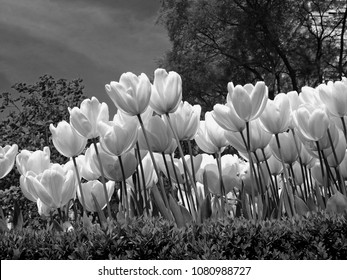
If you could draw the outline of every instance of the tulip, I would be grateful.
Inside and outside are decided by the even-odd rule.
[[[159,154],[154,154],[155,158],[159,168],[163,174],[173,182],[177,184],[183,184],[184,182],[184,171],[182,162],[177,158],[173,158],[168,154],[165,155],[165,162],[163,156]]]
[[[18,170],[21,175],[26,175],[27,172],[30,171],[34,172],[37,175],[41,173],[45,170],[49,168],[51,164],[50,161],[50,151],[49,147],[44,147],[42,152],[39,150],[32,152],[33,151],[23,150],[16,156],[16,165]]]
[[[77,132],[81,135],[88,139],[99,137],[98,124],[101,121],[109,121],[109,114],[108,107],[106,103],[100,103],[97,98],[93,97],[90,99],[86,99],[81,102],[80,108],[76,107],[72,108],[68,108],[70,115],[70,122]]]
[[[240,84],[235,87],[234,88],[232,83],[228,83],[228,100],[232,103],[239,118],[247,122],[248,122],[257,118],[260,116],[265,108],[268,98],[268,89],[264,82],[257,82],[255,86],[251,84],[247,84],[242,87]]]
[[[308,141],[317,141],[325,136],[330,125],[330,121],[328,115],[322,107],[315,107],[309,104],[305,104],[300,106],[296,111],[294,115],[294,119],[295,125],[300,134]]]
[[[183,102],[181,101],[177,109],[174,113],[169,114],[172,126],[178,136],[179,140],[183,141],[188,140],[192,140],[196,134],[200,123],[201,105],[196,105],[192,106],[187,101]],[[164,121],[167,122],[167,118],[165,118]]]
[[[109,96],[116,106],[118,108],[127,114],[133,116],[139,115],[145,112],[149,104],[151,96],[151,84],[147,76],[143,72],[139,77],[130,72],[128,72],[121,75],[119,82],[115,82],[113,81],[105,86],[106,91]]]
[[[345,180],[347,180],[347,148],[344,153],[344,157],[342,161],[339,166],[340,173],[341,175],[344,179]]]
[[[218,168],[216,164],[207,164],[204,169],[207,186],[210,192],[213,194],[221,195],[221,190],[219,174]],[[233,168],[229,167],[230,168],[222,168],[222,175],[225,194],[227,194],[232,191],[235,187],[240,187],[240,179],[234,171]]]
[[[321,165],[319,161],[315,161],[315,163],[311,169],[311,174],[315,181],[319,184],[323,186],[325,185],[324,181],[324,177],[322,173],[322,170]]]
[[[180,75],[173,71],[171,71],[168,73],[163,69],[155,69],[154,76],[154,80],[152,89],[152,93],[150,101],[150,105],[154,111],[160,115],[171,113],[175,112],[179,105],[182,99],[182,81]]]
[[[258,149],[264,149],[269,143],[271,139],[271,134],[264,130],[259,121],[261,120],[257,119],[250,122],[249,121],[250,148],[250,152],[254,152]],[[247,133],[245,128],[241,133],[243,134],[243,138],[242,138],[241,134],[229,131],[225,131],[225,136],[228,141],[234,148],[240,152],[246,152],[247,148],[243,140],[244,139],[247,139]]]
[[[314,107],[321,107],[319,106],[323,105],[322,100],[321,100],[317,89],[308,86],[304,86],[303,88],[302,86],[301,92],[299,95],[300,102],[303,104],[309,104]]]
[[[328,82],[328,84],[322,84],[318,86],[318,90],[320,98],[327,108],[331,114],[337,117],[343,117],[347,115],[347,84],[346,84],[341,81],[337,81],[335,82]]]
[[[96,156],[95,147],[92,145],[86,150],[85,155],[81,155],[76,158],[77,166],[79,171],[80,177],[85,179],[86,180],[94,180],[98,179],[101,175],[101,173],[98,167],[97,168],[98,164],[97,160],[95,161]],[[101,154],[103,151],[101,148],[100,150]]]
[[[340,130],[338,130],[339,134],[339,141],[337,141],[337,143],[334,147],[334,152],[327,156],[327,159],[329,166],[333,167],[337,167],[342,161],[343,160],[345,155],[344,153],[347,147],[346,142],[346,140],[342,131]]]
[[[18,148],[17,144],[13,144],[12,146],[8,145],[4,146],[6,147],[1,147],[0,145],[0,179],[5,177],[12,169],[15,161],[16,156],[18,152]]]
[[[164,121],[162,118],[156,115],[150,118],[146,124],[145,122],[145,128],[147,135],[151,151],[160,153],[164,152],[172,147],[173,135],[170,128]],[[140,130],[138,138],[139,144],[142,149],[147,149],[147,145],[145,137],[143,130]]]
[[[84,149],[87,143],[87,139],[76,132],[76,131],[70,124],[65,121],[58,122],[56,129],[51,123],[49,127],[52,134],[53,143],[58,152],[66,157],[71,157],[79,155]]]
[[[51,208],[46,205],[38,198],[36,202],[37,203],[38,211],[39,215],[42,216],[46,216],[46,217],[50,216],[50,211],[51,213],[52,208]]]
[[[205,112],[205,121],[200,121],[200,126],[196,135],[195,140],[200,149],[202,149],[204,152],[213,154],[223,150],[229,144],[224,136],[225,130],[219,126],[217,124],[213,117],[212,118],[211,112]]]
[[[58,164],[53,164],[50,168],[45,170],[41,173],[37,175],[30,171],[27,174],[28,179],[31,181],[35,193],[42,202],[49,207],[54,208],[60,208],[67,204],[69,201],[75,197],[76,189],[76,185],[74,177],[73,171],[69,170],[68,171],[64,171],[63,167]]]
[[[139,179],[140,185],[143,189],[143,180],[142,169],[144,175],[145,181],[145,187],[148,188],[152,187],[152,186],[158,182],[158,178],[154,169],[153,164],[153,163],[149,154],[148,152],[143,158],[141,162],[142,166],[142,168],[141,168],[139,164],[138,169],[138,175],[140,179],[140,181]],[[133,186],[133,183],[132,178],[128,178],[126,182],[132,186]]]
[[[274,100],[268,100],[267,104],[260,118],[262,124],[267,131],[272,134],[276,134],[284,132],[287,130],[291,120],[290,116],[291,112],[290,102],[288,96],[283,93],[277,94]]]
[[[92,194],[94,195],[101,209],[105,208],[107,204],[104,193],[103,186],[101,182],[97,180],[93,180],[85,183],[82,183],[83,192],[85,199],[85,205],[87,210],[93,212],[97,212],[97,208],[96,208]],[[108,197],[110,200],[114,192],[115,182],[109,180],[106,184],[107,194],[108,192]],[[77,190],[77,195],[80,200],[80,193],[78,189]]]
[[[240,118],[236,112],[234,107],[231,102],[224,105],[218,104],[214,105],[213,110],[211,113],[214,119],[219,126],[226,130],[235,132],[239,132],[243,130],[246,126],[246,125],[245,121]]]
[[[121,159],[124,170],[122,171],[122,167],[118,156],[112,156],[106,153],[101,152],[100,155],[101,160],[105,175],[106,178],[117,182],[121,182],[133,175],[136,170],[138,163],[135,154],[133,150],[121,154]],[[124,171],[124,179],[123,176],[123,172]],[[96,161],[98,159],[93,159]]]
[[[98,127],[100,134],[100,142],[101,146],[105,151],[105,152],[109,153],[113,155],[119,156],[127,152],[132,149],[135,145],[137,141],[138,131],[138,123],[136,119],[129,119],[127,123],[120,121],[114,121],[102,122],[104,121],[99,122]]]
[[[271,174],[272,175],[276,176],[282,173],[283,169],[283,166],[280,160],[279,160],[274,156],[273,155],[267,160]]]
[[[290,164],[294,163],[297,160],[298,156],[298,152],[295,145],[292,134],[288,132],[284,132],[279,134],[278,135],[279,141],[281,144],[281,148],[283,160],[285,163]],[[274,156],[279,160],[281,161],[281,158],[279,149],[276,140],[275,136],[273,136],[269,144]],[[300,143],[295,135],[295,142]],[[299,151],[300,153],[301,146],[300,144],[299,147]]]

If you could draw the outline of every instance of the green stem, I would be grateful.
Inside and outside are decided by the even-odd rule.
[[[224,200],[226,196],[225,190],[222,173],[221,160],[221,153],[220,148],[219,150],[216,154],[217,168],[218,166],[219,175],[220,185],[221,205],[222,211],[221,209],[222,218],[224,217],[225,211],[225,200]]]
[[[76,173],[76,175],[78,183],[79,190],[81,197],[81,203],[83,207],[83,213],[86,213],[86,209],[84,196],[83,192],[80,178],[75,156],[72,157],[72,158]]]
[[[93,138],[93,142],[96,154],[98,161],[101,174],[101,177],[104,193],[107,205],[107,208],[109,219],[112,219],[111,209],[110,206],[108,194],[106,186],[105,178],[102,164],[99,152],[97,146],[96,138]]]
[[[125,172],[124,167],[121,156],[118,156],[118,158],[120,165],[122,174],[122,178],[121,187],[123,183],[124,190],[123,191],[125,203],[126,211],[126,218],[129,218],[130,216],[130,212],[128,200],[128,196],[127,192],[126,183]]]
[[[151,147],[149,143],[149,139],[148,138],[147,133],[142,120],[141,115],[137,115],[140,125],[142,129],[143,133],[147,146],[156,174],[157,174],[158,180],[162,194],[165,206],[169,209],[169,204],[161,176],[155,160],[154,157]]]
[[[186,171],[189,178],[190,182],[194,189],[195,193],[196,195],[197,193],[197,188],[193,177],[191,173],[188,168],[187,164],[185,160],[183,151],[181,146],[180,141],[175,130],[174,129],[172,125],[171,120],[168,113],[166,115],[168,123],[173,134],[176,140],[177,144],[181,159],[182,159],[183,166]]]
[[[346,124],[344,118],[345,117],[341,117],[342,124],[345,137],[347,143],[347,131]]]
[[[290,190],[291,192],[290,186],[288,186],[289,182],[289,178],[286,166],[285,165],[283,158],[281,147],[278,134],[275,134],[275,137],[279,151],[280,156],[283,169],[284,179],[285,177],[284,183],[284,187],[289,200],[290,209],[294,217],[295,213],[294,202],[291,195]]]
[[[193,181],[196,182],[195,173],[193,156],[191,144],[191,140],[187,140],[188,145],[188,149],[191,161],[191,165],[192,171]]]
[[[147,192],[145,176],[142,162],[140,150],[138,142],[136,142],[136,149],[137,157],[139,162],[141,173],[142,180],[143,184],[143,188],[145,204],[145,207],[147,215],[149,215],[149,210],[147,196]],[[139,186],[140,186],[139,188],[141,187],[141,183]]]

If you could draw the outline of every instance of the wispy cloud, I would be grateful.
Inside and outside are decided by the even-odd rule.
[[[59,78],[67,78],[82,77],[85,81],[87,93],[104,99],[104,85],[112,80],[118,80],[121,73],[128,71],[138,73],[145,72],[151,76],[156,66],[155,59],[159,58],[169,47],[168,37],[162,27],[155,25],[156,14],[159,4],[157,0],[149,1],[134,0],[128,1],[119,1],[103,0],[99,1],[85,0],[76,0],[72,1],[62,0],[0,0],[0,36],[2,40],[0,51],[0,79],[5,85],[0,84],[0,91],[6,91],[7,83],[22,82],[35,82],[40,75],[47,73]]]

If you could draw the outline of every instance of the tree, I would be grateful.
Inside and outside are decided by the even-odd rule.
[[[3,102],[0,108],[0,115],[7,116],[0,121],[0,127],[2,132],[2,136],[0,140],[1,145],[16,143],[20,149],[36,150],[41,149],[45,146],[49,146],[52,151],[52,158],[59,160],[60,155],[54,150],[49,130],[49,124],[53,123],[55,125],[60,121],[69,119],[68,107],[79,106],[79,104],[84,98],[82,79],[77,79],[70,81],[63,79],[55,80],[52,76],[44,75],[39,78],[39,81],[32,85],[28,85],[24,83],[16,83],[12,88],[17,92],[11,94],[7,92],[1,94]]]
[[[163,0],[158,21],[165,26],[172,44],[172,50],[166,54],[160,62],[160,66],[177,71],[182,75],[185,98],[192,102],[200,102],[207,110],[211,109],[212,105],[224,99],[227,82],[232,81],[236,84],[253,83],[259,80],[264,80],[269,87],[270,98],[277,93],[292,90],[300,91],[301,87],[307,84],[314,86],[320,83],[327,78],[334,78],[333,74],[339,66],[338,58],[342,48],[342,57],[346,57],[346,52],[343,48],[338,37],[342,37],[344,17],[342,11],[344,7],[343,1],[332,0],[328,1],[283,0],[196,0]],[[337,11],[338,17],[331,17],[331,10]],[[342,72],[346,73],[347,68],[345,63],[342,67]]]
[[[69,116],[68,107],[79,106],[80,102],[85,98],[83,91],[84,86],[81,79],[77,79],[70,81],[63,79],[56,80],[51,76],[45,75],[39,78],[39,81],[31,85],[23,83],[18,83],[11,87],[16,91],[11,93],[7,92],[1,94],[0,97],[2,101],[0,108],[0,116],[2,116],[0,123],[1,136],[0,141],[0,146],[18,144],[19,150],[26,149],[32,151],[40,149],[42,150],[44,146],[48,146],[51,151],[51,162],[64,163],[68,160],[59,154],[54,147],[49,129],[49,124],[52,123],[55,125],[62,120],[69,120]],[[19,188],[19,174],[15,167],[5,178],[0,180],[0,190],[1,206],[5,212],[9,212],[15,201],[20,202],[22,209],[26,209],[24,213],[26,222],[30,219],[31,215],[37,215],[36,205],[33,204],[23,196]]]

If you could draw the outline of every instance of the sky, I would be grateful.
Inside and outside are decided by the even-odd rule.
[[[155,22],[160,6],[160,0],[0,0],[0,92],[11,91],[11,86],[17,82],[35,83],[42,74],[51,74],[55,79],[65,78],[69,80],[81,77],[85,86],[85,94],[89,97],[94,96],[110,105],[114,105],[105,92],[104,86],[112,81],[118,81],[121,74],[129,71],[137,74],[146,73],[148,77],[152,77],[154,71],[157,67],[156,61],[164,55],[170,48],[169,40],[165,29]]]

